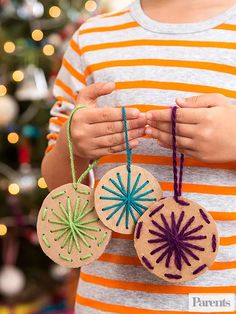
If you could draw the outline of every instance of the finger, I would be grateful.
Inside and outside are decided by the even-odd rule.
[[[114,82],[109,82],[107,83],[97,83],[87,86],[80,91],[77,98],[76,102],[79,103],[86,103],[94,102],[98,97],[110,94],[111,93],[114,91],[116,86]]]
[[[196,150],[191,149],[187,149],[179,148],[177,146],[177,150],[178,152],[183,154],[189,157],[191,157],[195,159],[198,159],[198,154]],[[172,142],[171,144],[167,144],[158,140],[158,145],[163,148],[168,149],[172,149]]]
[[[150,122],[149,120],[148,125],[149,123],[149,127],[146,128],[146,135],[149,135],[154,137],[155,138],[160,130],[161,131],[171,134],[172,134],[172,124],[167,122],[159,122],[158,124],[152,121]],[[176,134],[179,136],[191,138],[193,138],[195,134],[196,130],[196,125],[190,124],[183,124],[177,123],[176,126]]]
[[[187,149],[194,150],[194,142],[192,139],[184,137],[176,136],[176,140],[177,148],[180,149]],[[172,135],[169,134],[161,131],[159,131],[157,137],[156,137],[158,141],[170,147],[172,147],[172,143],[173,139]]]
[[[197,151],[188,149],[177,149],[178,152],[183,154],[189,157],[196,159],[198,159],[198,155]],[[170,149],[171,149],[171,146],[169,145],[167,145],[161,142],[158,142],[159,146],[163,148]]]
[[[201,108],[197,110],[195,109],[189,108],[185,108],[183,109],[178,109],[176,113],[176,120],[178,123],[193,124],[197,124],[201,122],[206,114],[207,109],[205,108]],[[150,111],[147,113],[147,117],[148,121],[153,120],[157,122],[171,122],[171,109],[168,109],[164,110],[156,110]]]
[[[95,109],[88,109],[84,110],[83,115],[83,120],[87,123],[91,124],[98,123],[108,122],[123,121],[122,109],[118,108],[97,108]],[[126,111],[126,118],[127,120],[136,119],[140,116],[140,112],[138,109],[134,108],[127,108]]]
[[[194,97],[184,98],[177,98],[176,100],[176,104],[181,107],[184,108],[209,108],[219,106],[227,106],[231,104],[230,100],[223,95],[219,94],[204,94],[206,95],[192,96]]]
[[[188,149],[178,149],[177,147],[177,150],[178,152],[183,154],[188,157],[196,159],[200,159],[198,157],[198,155],[197,151]],[[167,145],[161,142],[158,142],[159,146],[163,148],[170,149],[172,149],[170,145]]]
[[[96,148],[112,147],[122,145],[120,144],[125,144],[125,136],[123,131],[122,133],[112,134],[114,135],[109,135],[101,137],[95,139],[94,144]],[[128,134],[129,141],[142,137],[145,133],[145,129],[143,128],[139,128],[141,129],[137,129],[129,131]]]
[[[103,148],[97,149],[93,151],[94,156],[98,156],[100,157],[110,155],[112,155],[116,153],[125,152],[126,150],[126,146],[125,144],[121,144],[121,145],[105,148]],[[136,139],[129,141],[129,145],[130,149],[133,149],[137,147],[139,143],[140,142]]]
[[[89,124],[90,134],[94,137],[100,137],[106,135],[112,134],[121,133],[124,131],[124,125],[123,121],[118,121],[116,122],[107,122],[95,124]],[[144,116],[140,116],[140,118],[135,119],[127,121],[127,129],[130,130],[136,129],[143,128],[146,126],[146,117]]]
[[[188,157],[195,159],[199,159],[197,151],[188,149],[178,149],[178,152],[183,154]]]

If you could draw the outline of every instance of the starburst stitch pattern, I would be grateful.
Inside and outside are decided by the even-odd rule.
[[[170,264],[173,255],[175,267],[179,270],[181,270],[184,263],[191,267],[189,256],[195,260],[199,260],[196,251],[206,251],[203,247],[191,243],[191,241],[200,240],[206,239],[208,237],[201,235],[196,235],[196,233],[202,229],[204,225],[200,225],[189,230],[196,217],[192,216],[184,225],[183,222],[185,213],[186,212],[182,211],[177,221],[176,217],[174,212],[171,213],[171,220],[170,225],[163,214],[160,215],[163,225],[160,224],[153,220],[152,219],[152,224],[157,230],[149,229],[149,233],[158,237],[147,241],[152,244],[158,244],[161,245],[151,251],[150,255],[160,254],[156,261],[157,264],[161,262],[165,258],[165,267],[168,268]]]
[[[127,188],[125,188],[124,183],[120,174],[121,173],[116,173],[117,181],[111,178],[108,180],[114,185],[114,190],[103,185],[102,189],[110,193],[112,196],[101,196],[100,199],[110,201],[117,201],[116,203],[103,208],[102,211],[111,211],[105,220],[110,220],[113,216],[117,214],[118,218],[115,226],[119,226],[121,222],[123,217],[125,216],[125,226],[127,230],[129,226],[130,215],[135,225],[137,222],[137,218],[135,217],[135,213],[140,216],[149,208],[141,202],[152,202],[157,200],[149,196],[154,192],[153,188],[143,192],[146,186],[147,187],[149,183],[148,180],[143,183],[140,183],[141,179],[141,173],[139,173],[132,188],[131,183],[131,171],[127,171]]]
[[[94,211],[94,207],[88,208],[89,202],[88,200],[83,204],[81,204],[81,200],[79,196],[77,196],[74,211],[72,208],[72,203],[69,195],[66,200],[66,208],[60,201],[58,204],[60,210],[52,209],[52,213],[55,218],[54,219],[50,219],[47,221],[54,226],[58,226],[51,229],[50,232],[55,235],[54,241],[61,241],[61,249],[64,249],[67,245],[67,253],[70,255],[75,248],[80,254],[82,251],[81,246],[82,242],[86,247],[90,248],[91,246],[88,239],[97,240],[95,236],[90,234],[89,231],[93,231],[97,232],[102,231],[98,228],[89,226],[100,219],[96,218],[87,220],[87,216],[93,211]],[[92,253],[86,256],[82,257],[81,256],[81,260],[92,256]],[[70,259],[62,255],[59,256],[63,259]]]

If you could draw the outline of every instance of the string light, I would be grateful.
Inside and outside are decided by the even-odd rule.
[[[12,76],[13,80],[17,82],[21,82],[24,78],[24,74],[21,70],[17,70],[13,72]]]
[[[55,50],[54,46],[50,44],[46,44],[43,48],[43,53],[47,56],[52,56],[55,52]]]
[[[47,185],[44,178],[42,177],[38,179],[38,184],[39,188],[44,189],[48,188],[47,187]]]
[[[32,39],[36,41],[41,41],[43,39],[44,35],[42,31],[38,29],[35,29],[32,33]]]
[[[0,236],[2,236],[2,237],[6,235],[8,230],[7,231],[7,226],[3,224],[0,224]]]
[[[6,86],[2,85],[0,85],[0,96],[5,96],[7,94],[7,90]]]
[[[10,194],[15,195],[19,194],[20,190],[20,188],[18,184],[13,183],[8,186],[8,190]]]
[[[85,9],[90,12],[94,12],[97,8],[97,3],[93,0],[88,0],[85,4]]]
[[[4,48],[3,46],[5,52],[10,54],[14,52],[16,48],[15,44],[13,42],[9,41],[8,41],[6,43],[5,41]]]
[[[57,6],[52,6],[49,10],[49,15],[54,18],[58,18],[61,14],[61,9]]]
[[[16,144],[19,140],[19,135],[17,133],[13,132],[9,133],[7,138],[9,143],[14,144]]]

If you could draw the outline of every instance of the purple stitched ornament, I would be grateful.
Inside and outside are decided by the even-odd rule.
[[[139,219],[135,229],[134,238],[135,249],[140,260],[144,267],[157,276],[167,281],[176,283],[190,281],[206,272],[216,259],[219,245],[219,237],[216,224],[211,215],[201,206],[195,202],[182,197],[182,181],[184,165],[184,155],[181,153],[180,164],[180,171],[178,179],[177,159],[176,136],[176,115],[177,107],[174,107],[172,111],[173,154],[174,193],[173,197],[164,198],[152,205]]]

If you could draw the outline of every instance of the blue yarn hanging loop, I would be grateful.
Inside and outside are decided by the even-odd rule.
[[[129,146],[128,129],[127,122],[127,118],[126,111],[125,107],[122,107],[122,112],[124,127],[125,139],[126,143],[126,147],[127,163],[127,168],[128,172],[131,172],[131,165],[132,151]]]

